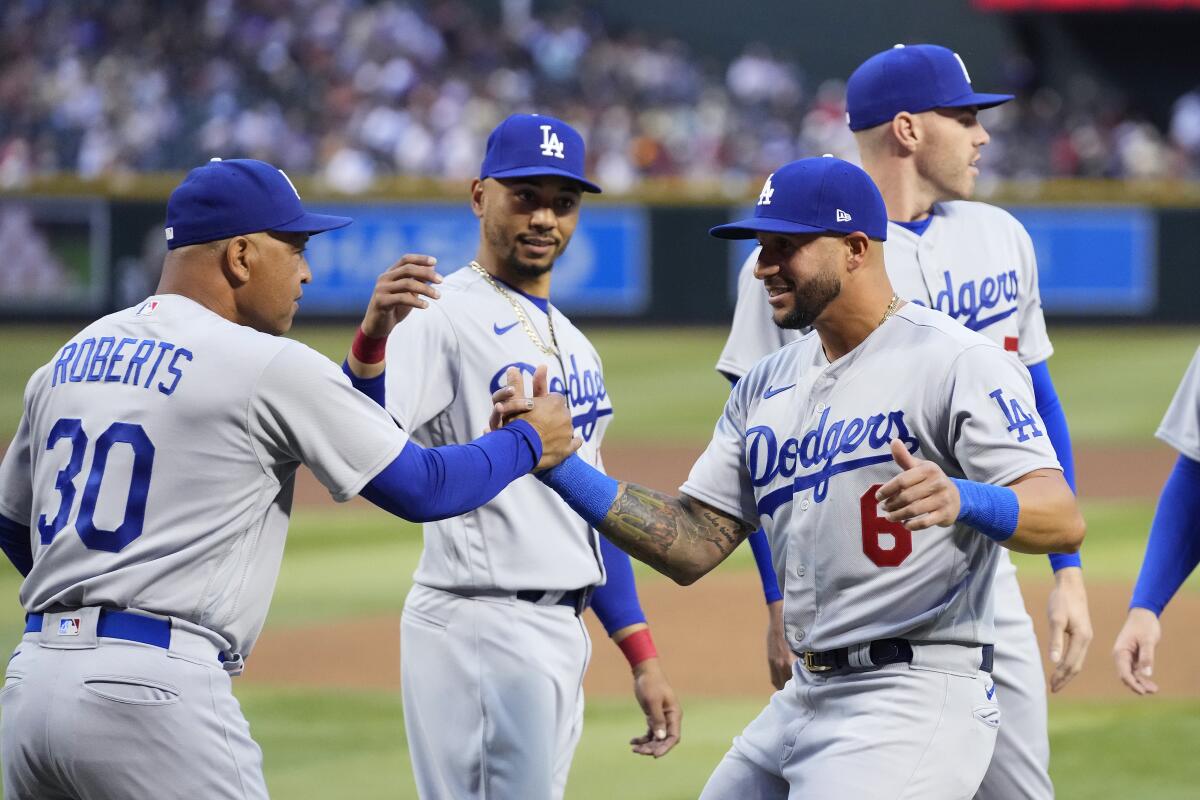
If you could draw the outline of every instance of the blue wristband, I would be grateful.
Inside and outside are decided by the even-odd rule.
[[[576,455],[572,455],[555,467],[540,474],[539,479],[562,497],[573,510],[594,527],[598,527],[607,515],[617,496],[618,482],[588,464]]]
[[[965,523],[979,532],[998,542],[1006,541],[1014,534],[1018,524],[1019,512],[1019,502],[1015,492],[1010,488],[985,484],[963,479],[951,478],[960,493],[960,509],[958,520]]]

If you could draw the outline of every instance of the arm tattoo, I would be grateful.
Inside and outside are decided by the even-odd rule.
[[[632,484],[622,484],[620,494],[599,528],[610,540],[635,557],[667,575],[673,576],[677,573],[703,574],[721,562],[752,530],[748,525],[713,508],[686,497],[677,498],[645,487]]]

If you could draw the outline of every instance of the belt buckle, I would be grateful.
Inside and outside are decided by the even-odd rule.
[[[811,651],[805,651],[802,655],[803,667],[810,672],[817,673],[831,671],[833,667],[826,665],[816,663],[815,658],[818,654]]]

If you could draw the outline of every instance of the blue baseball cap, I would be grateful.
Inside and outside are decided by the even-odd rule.
[[[846,234],[861,231],[874,240],[886,241],[887,215],[883,198],[869,175],[859,167],[831,156],[795,160],[783,166],[767,177],[752,217],[712,228],[709,235],[725,239],[750,239],[760,232],[792,234],[827,233]]]
[[[897,44],[893,48],[870,57],[852,73],[846,84],[846,102],[850,130],[857,131],[868,129],[892,120],[901,111],[916,113],[938,108],[952,108],[976,106],[981,109],[995,106],[1012,100],[1014,95],[980,93],[973,91],[965,64],[958,54],[944,47],[930,44],[906,45]]]
[[[586,192],[601,193],[601,188],[584,177],[585,148],[582,136],[568,124],[554,117],[532,114],[514,114],[502,121],[489,135],[485,154],[480,170],[480,178],[511,178],[546,175],[556,175],[574,179]]]
[[[169,249],[261,231],[293,232],[314,234],[350,225],[353,220],[347,217],[311,213],[304,210],[298,192],[283,171],[266,162],[250,159],[214,159],[208,163],[191,170],[180,185],[172,192],[168,200],[165,233]]]

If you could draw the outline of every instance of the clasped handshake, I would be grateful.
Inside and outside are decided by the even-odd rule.
[[[542,456],[534,470],[544,470],[555,466],[582,446],[582,439],[574,434],[574,426],[569,406],[563,394],[548,392],[547,365],[539,365],[534,372],[532,383],[532,395],[526,395],[523,374],[515,367],[508,367],[504,385],[491,396],[493,405],[488,429],[496,430],[517,419],[523,419],[536,430],[542,442]]]

